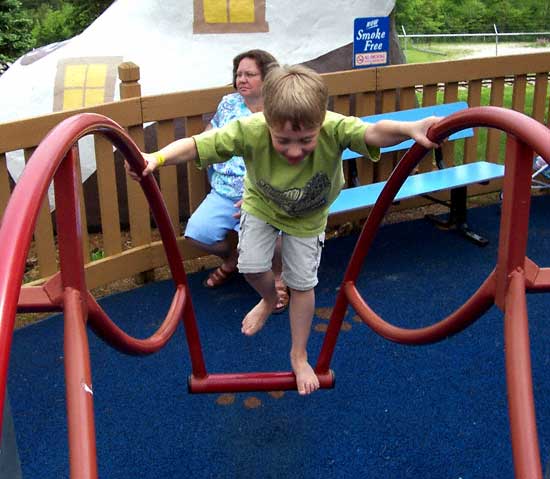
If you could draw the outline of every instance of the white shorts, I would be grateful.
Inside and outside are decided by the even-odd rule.
[[[244,274],[251,273],[262,273],[272,269],[272,262],[276,241],[280,234],[282,237],[282,279],[290,288],[305,292],[315,287],[318,282],[317,273],[321,257],[325,234],[304,238],[293,236],[280,231],[264,221],[242,210],[241,214],[238,250],[239,250],[238,265],[239,272]]]

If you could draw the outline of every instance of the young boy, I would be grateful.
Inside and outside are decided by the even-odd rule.
[[[329,208],[344,185],[341,152],[348,147],[376,161],[379,157],[379,147],[389,146],[411,138],[429,148],[437,146],[426,137],[427,129],[440,119],[433,117],[414,122],[382,121],[369,125],[356,118],[327,112],[328,92],[320,74],[301,66],[286,66],[272,69],[263,81],[264,112],[236,120],[221,128],[173,142],[154,154],[142,154],[147,164],[141,175],[146,176],[160,166],[193,160],[202,169],[211,163],[222,162],[234,155],[243,156],[246,166],[246,172],[239,239],[238,269],[262,298],[243,319],[241,331],[246,335],[253,335],[263,327],[278,300],[271,265],[276,238],[282,234],[283,280],[290,287],[291,364],[295,375],[299,394],[307,395],[319,388],[319,381],[307,359],[307,345],[314,312],[314,293]],[[129,171],[135,180],[140,176]]]

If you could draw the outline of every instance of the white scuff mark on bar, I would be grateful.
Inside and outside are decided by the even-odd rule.
[[[81,381],[81,385],[85,392],[88,393],[93,396],[93,391],[91,387],[83,381],[82,383]]]

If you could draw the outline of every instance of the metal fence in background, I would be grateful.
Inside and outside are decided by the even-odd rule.
[[[409,39],[411,42],[415,39],[437,39],[460,38],[494,38],[495,46],[495,56],[498,56],[499,39],[506,38],[508,39],[512,37],[519,38],[533,37],[540,38],[547,38],[550,43],[550,32],[517,32],[511,33],[499,32],[497,25],[493,24],[494,32],[480,33],[464,33],[434,34],[408,34],[402,24],[401,28],[403,33],[398,35],[399,38],[404,40],[404,49],[406,50],[409,46]]]

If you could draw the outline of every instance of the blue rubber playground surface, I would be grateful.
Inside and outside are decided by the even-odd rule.
[[[182,327],[162,351],[147,357],[124,356],[89,333],[93,382],[99,473],[100,478],[310,478],[405,478],[442,479],[513,478],[513,469],[505,385],[502,313],[495,307],[462,333],[434,345],[408,346],[388,342],[358,321],[352,309],[347,313],[331,366],[336,375],[336,387],[305,398],[293,392],[192,395],[186,392],[190,363]],[[495,266],[500,208],[495,205],[469,211],[469,225],[491,241],[482,249],[454,233],[441,231],[424,219],[383,226],[365,263],[358,286],[368,304],[387,321],[406,327],[417,327],[441,320],[461,305],[478,287]],[[24,479],[68,478],[68,457],[63,364],[63,315],[54,316],[15,332],[10,364],[9,391]],[[188,275],[207,368],[211,372],[287,371],[290,339],[287,313],[272,317],[259,334],[249,339],[240,334],[241,318],[258,299],[242,277],[215,291],[200,286],[207,272]],[[541,455],[545,473],[550,467],[550,320],[550,294],[528,295],[534,388]],[[105,297],[100,302],[113,320],[128,332],[143,338],[149,336],[163,320],[174,292],[171,281],[162,281],[128,292]],[[342,277],[357,237],[353,235],[327,241],[320,269],[316,312],[310,342],[310,359],[315,362]],[[550,196],[533,197],[528,256],[542,267],[550,265]]]

